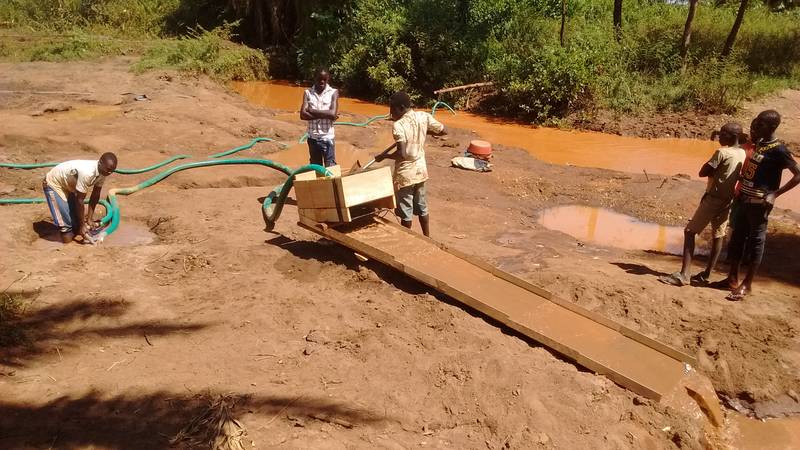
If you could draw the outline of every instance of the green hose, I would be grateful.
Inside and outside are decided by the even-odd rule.
[[[315,165],[308,165],[293,171],[287,166],[273,161],[261,159],[223,159],[221,160],[193,162],[173,167],[159,174],[132,187],[111,189],[108,194],[108,198],[111,208],[111,219],[109,225],[102,233],[101,239],[106,236],[113,233],[118,228],[120,221],[120,208],[116,195],[129,195],[156,184],[164,179],[177,172],[194,168],[221,165],[261,165],[278,170],[289,176],[292,182],[295,175],[302,172],[313,170],[322,175],[329,176],[329,172],[321,166]],[[280,197],[270,220],[273,226],[279,215],[282,208],[282,204],[286,198],[288,191]]]
[[[115,172],[121,174],[138,174],[154,170],[160,168],[177,160],[191,158],[191,155],[177,155],[152,166],[140,169],[116,169]],[[26,170],[31,169],[50,167],[53,167],[61,163],[53,162],[47,163],[22,164],[6,163],[0,163],[0,168],[22,169]]]
[[[366,121],[358,123],[356,122],[334,122],[333,126],[334,125],[339,125],[359,127],[365,127],[374,122],[378,120],[384,120],[389,118],[389,114],[385,114],[383,115],[379,115],[368,118]],[[308,136],[307,132],[299,138],[298,143],[303,143],[307,141]]]
[[[178,160],[191,158],[191,155],[177,155],[152,166],[140,169],[116,169],[115,172],[121,174],[139,174],[154,170],[160,168],[173,162]]]
[[[270,142],[275,140],[269,138],[257,137],[250,141],[250,143],[225,151],[208,156],[211,159],[222,158],[220,157],[228,156],[234,153],[252,148],[256,144],[260,142]]]
[[[441,105],[445,106],[453,115],[456,115],[456,112],[446,103],[442,101],[437,101],[433,106],[432,108],[431,115],[435,115],[437,108]]]
[[[301,167],[293,171],[289,176],[287,181],[275,187],[265,198],[262,207],[262,212],[267,232],[273,229],[285,203],[287,197],[293,186],[293,182],[298,174],[311,171],[315,171],[318,175],[331,176],[330,172],[321,166],[314,164],[310,164]]]
[[[46,198],[15,198],[13,199],[0,199],[0,205],[11,204],[42,204],[46,202]],[[112,212],[112,208],[108,201],[104,199],[98,201],[104,207],[106,215],[101,219],[101,225],[105,225],[111,220]],[[85,199],[83,204],[88,204],[90,199]]]

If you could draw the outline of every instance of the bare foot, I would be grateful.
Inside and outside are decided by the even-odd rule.
[[[740,301],[744,299],[748,295],[751,293],[751,289],[743,284],[730,291],[732,292],[726,297],[727,300],[734,301]]]

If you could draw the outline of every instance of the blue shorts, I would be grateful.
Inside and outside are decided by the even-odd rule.
[[[328,167],[336,165],[335,150],[335,141],[326,139],[316,139],[308,137],[307,142],[309,149],[310,163],[319,165],[324,167]]]
[[[421,182],[416,184],[404,187],[397,190],[396,195],[397,204],[396,213],[403,222],[412,222],[413,215],[422,216],[428,216],[428,211],[426,197],[426,191],[425,182]]]
[[[77,223],[77,198],[74,194],[70,193],[67,200],[62,199],[55,190],[45,184],[44,189],[45,198],[55,225],[61,233],[66,233],[73,232],[75,223]]]

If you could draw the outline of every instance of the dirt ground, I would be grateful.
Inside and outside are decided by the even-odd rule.
[[[374,262],[359,263],[349,251],[298,227],[296,208],[288,205],[274,232],[264,232],[259,199],[283,179],[279,173],[251,167],[223,167],[182,172],[145,191],[120,199],[123,225],[115,238],[97,247],[56,243],[45,205],[0,206],[0,290],[24,305],[24,312],[4,332],[0,356],[0,448],[163,448],[215,398],[226,398],[257,448],[644,448],[702,448],[702,425],[681,413],[645,399],[577,366],[424,286]],[[446,140],[431,140],[428,150],[432,237],[531,281],[555,293],[693,355],[730,407],[765,417],[799,413],[800,345],[800,230],[797,212],[774,211],[766,259],[754,296],[742,303],[727,302],[724,290],[663,286],[656,277],[679,268],[676,255],[600,247],[538,225],[537,211],[550,206],[573,204],[607,207],[649,221],[682,226],[695,207],[704,186],[696,181],[545,164],[519,149],[497,148],[494,172],[482,174],[452,169],[448,160],[473,136],[455,129]],[[130,74],[125,58],[96,63],[0,64],[0,91],[69,91],[75,95],[0,94],[0,162],[56,161],[114,151],[125,168],[144,167],[172,155],[187,153],[198,158],[247,143],[255,135],[294,141],[305,129],[284,112],[258,108],[212,81],[180,77],[172,73]],[[0,197],[40,197],[42,169],[30,171],[0,169]],[[338,128],[337,147],[373,153],[379,122],[365,128]],[[297,161],[303,146],[284,151],[275,143],[262,143],[237,155]],[[131,186],[149,175],[113,175],[106,186]]]

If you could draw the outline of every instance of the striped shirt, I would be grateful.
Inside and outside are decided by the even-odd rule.
[[[322,93],[317,93],[313,87],[306,90],[304,94],[304,101],[309,105],[311,109],[322,110],[329,110],[333,108],[333,96],[338,91],[327,84]],[[307,129],[308,137],[315,139],[333,140],[335,135],[334,130],[333,121],[329,119],[315,119],[307,121]]]

